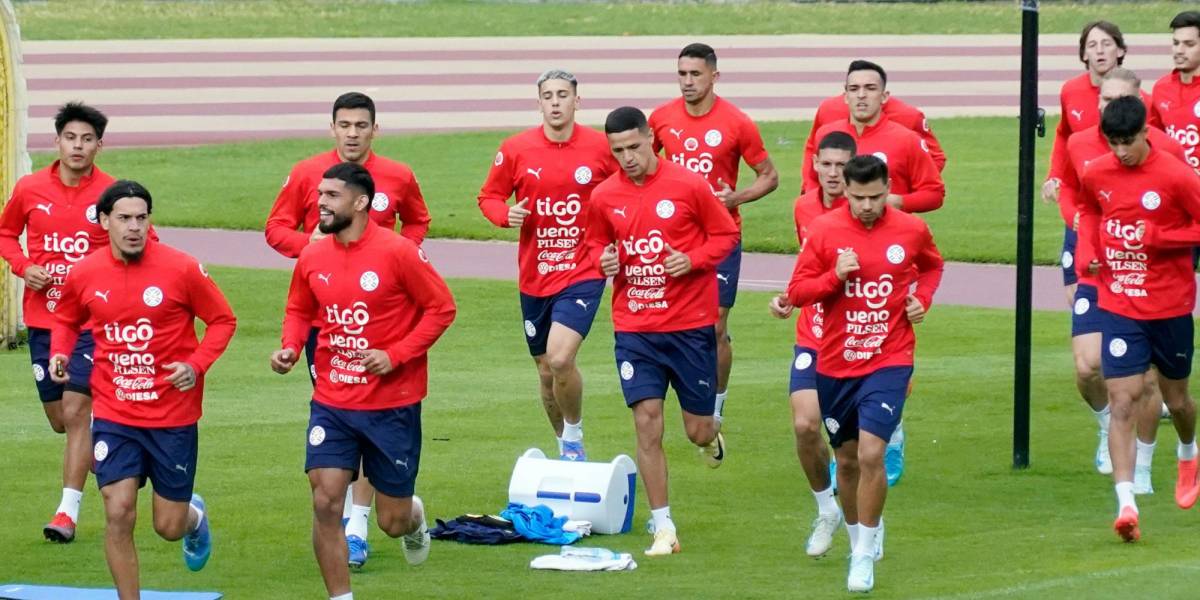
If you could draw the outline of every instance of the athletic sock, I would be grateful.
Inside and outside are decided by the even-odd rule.
[[[904,443],[905,437],[903,430],[903,421],[900,421],[897,425],[890,438],[888,444],[891,445],[901,445]]]
[[[1115,484],[1115,489],[1118,501],[1118,511],[1122,510],[1126,507],[1132,507],[1136,513],[1138,511],[1133,490],[1133,481],[1122,481]]]
[[[853,552],[858,540],[861,529],[860,525],[856,523],[854,524],[847,523],[846,526],[847,531],[850,542],[851,551]]]
[[[63,488],[60,503],[56,511],[56,514],[61,512],[67,514],[73,522],[78,522],[78,517],[81,503],[82,495],[81,491],[69,488]]]
[[[353,592],[348,592],[348,593],[336,596],[331,596],[329,600],[353,600]]]
[[[345,528],[345,535],[348,537],[352,535],[358,536],[361,539],[366,540],[368,536],[369,526],[369,515],[371,511],[371,506],[363,506],[354,504],[351,510],[351,514],[348,522]]]
[[[1177,446],[1177,456],[1179,460],[1190,460],[1196,458],[1197,454],[1197,445],[1195,439],[1191,442],[1185,445],[1183,442],[1179,442]]]
[[[582,422],[582,418],[578,423],[572,424],[568,422],[564,419],[563,423],[564,423],[563,433],[561,437],[561,441],[574,442],[582,441],[583,437]]]
[[[1136,467],[1141,467],[1150,468],[1152,462],[1154,451],[1156,446],[1156,442],[1144,443],[1139,438],[1136,442],[1136,456],[1135,463]]]
[[[878,527],[870,527],[860,523],[857,539],[854,544],[852,554],[856,555],[875,556],[875,539],[878,531]]]
[[[204,512],[197,507],[197,506],[193,504],[189,504],[190,512],[195,514],[196,518],[195,525],[189,528],[189,533],[195,533],[199,529],[204,517]]]
[[[346,494],[344,499],[343,514],[343,522],[345,523],[350,518],[353,504],[353,484],[350,484],[347,488]]]
[[[1098,425],[1101,431],[1107,432],[1109,430],[1110,418],[1111,413],[1108,404],[1103,409],[1093,412],[1098,422]]]
[[[714,418],[719,428],[723,421],[723,408],[728,396],[728,390],[724,392],[718,392],[715,397],[714,412]]]
[[[816,491],[812,492],[817,502],[819,515],[833,515],[839,513],[839,508],[834,498],[833,489],[832,485],[823,491]]]
[[[655,531],[666,529],[674,531],[677,530],[671,518],[669,506],[665,506],[658,509],[652,509],[651,512],[654,524]]]

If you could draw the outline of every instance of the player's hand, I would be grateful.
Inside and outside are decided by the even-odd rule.
[[[321,231],[318,226],[312,231],[310,236],[309,243],[314,243],[322,239],[328,235]]]
[[[385,375],[393,370],[393,366],[386,352],[382,350],[374,349],[369,349],[362,353],[361,363],[369,373],[377,375]]]
[[[845,281],[850,273],[860,268],[857,255],[853,250],[847,250],[838,255],[837,261],[835,267],[835,272],[840,281]]]
[[[56,354],[49,359],[49,375],[52,381],[57,384],[65,384],[69,382],[69,375],[67,371],[67,365],[69,361],[69,357],[61,354]]]
[[[781,293],[771,299],[768,306],[771,314],[775,317],[781,319],[787,319],[795,309],[788,300],[786,295]]]
[[[197,380],[197,376],[192,366],[184,362],[171,362],[163,365],[163,368],[173,370],[170,374],[166,376],[165,380],[181,392],[189,391],[195,387]]]
[[[508,215],[508,226],[514,228],[520,228],[523,224],[526,217],[531,214],[530,210],[526,208],[530,199],[526,197],[509,208]]]
[[[664,261],[663,265],[668,275],[675,277],[679,277],[684,275],[691,271],[692,267],[691,259],[686,254],[672,248],[669,244],[665,244],[665,248],[668,253],[668,255]]]
[[[609,244],[604,250],[599,259],[600,268],[603,274],[607,277],[611,277],[616,275],[619,269],[619,259],[617,249],[614,244]]]
[[[294,366],[298,358],[297,353],[293,350],[289,348],[285,348],[274,351],[270,358],[270,365],[273,371],[280,374],[287,374]]]
[[[1059,198],[1061,180],[1057,178],[1050,178],[1045,181],[1042,187],[1042,198],[1045,203],[1057,202]]]
[[[1089,274],[1094,276],[1098,274],[1100,270],[1101,265],[1099,259],[1094,259],[1089,262],[1087,269]]]
[[[26,287],[36,291],[41,291],[51,281],[51,277],[47,271],[41,265],[31,265],[25,271],[23,277]]]
[[[718,188],[714,190],[714,195],[724,204],[726,208],[731,210],[737,207],[740,204],[734,196],[734,191],[729,184],[718,178],[717,182]]]
[[[905,309],[908,320],[913,324],[917,324],[922,322],[926,313],[926,309],[915,296],[910,295],[907,297]]]
[[[898,210],[903,210],[903,198],[901,195],[889,193],[886,199],[886,202],[889,207],[894,208]]]

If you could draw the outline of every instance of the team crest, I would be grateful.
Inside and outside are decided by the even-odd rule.
[[[308,438],[310,445],[314,446],[319,446],[325,441],[326,433],[323,427],[319,425],[313,427],[310,431]]]
[[[504,159],[504,155],[503,155],[502,151],[498,151],[494,159],[494,165],[499,166],[503,163]]]
[[[46,372],[44,368],[39,364],[33,364],[33,374],[35,381],[40,382],[44,381],[46,377]]]
[[[1110,354],[1114,357],[1119,358],[1124,356],[1127,351],[1127,343],[1121,338],[1115,338],[1110,341],[1108,348]]]
[[[378,286],[380,282],[378,275],[372,271],[365,271],[360,278],[360,287],[365,291],[374,291]]]
[[[824,422],[826,428],[831,435],[836,433],[840,429],[840,425],[837,420],[831,417],[827,417]]]
[[[149,307],[156,307],[161,304],[164,298],[162,290],[156,286],[148,286],[143,293],[143,302]]]
[[[1076,300],[1073,310],[1076,315],[1083,315],[1087,313],[1090,308],[1090,301],[1086,298],[1081,297]]]
[[[536,326],[529,320],[524,320],[524,329],[527,337],[532,338],[536,335],[537,331]]]
[[[1160,195],[1153,191],[1144,193],[1141,199],[1141,203],[1146,210],[1156,210],[1161,204],[1161,199]]]
[[[94,457],[97,462],[103,461],[107,457],[109,450],[107,443],[105,441],[101,440],[94,445]]]
[[[674,215],[675,211],[674,203],[668,199],[663,199],[658,202],[656,206],[656,213],[660,218],[667,219]]]
[[[906,254],[904,248],[898,244],[893,244],[886,250],[886,258],[891,264],[898,265],[904,261]]]
[[[96,205],[91,205],[86,209],[85,216],[88,222],[94,224],[98,224],[98,217]]]
[[[794,366],[796,370],[801,371],[808,369],[812,363],[812,355],[806,351],[798,355],[795,360]]]
[[[722,143],[723,139],[721,132],[715,129],[707,131],[704,138],[705,143],[710,147],[714,148],[718,146]]]
[[[1073,255],[1068,251],[1064,251],[1061,258],[1061,263],[1063,267],[1068,269],[1072,268],[1073,264]]]
[[[887,154],[881,151],[872,153],[874,154],[872,155],[879,159],[886,164],[888,163],[888,158]]]
[[[381,212],[386,210],[390,203],[389,197],[384,192],[377,192],[372,199],[371,204],[371,208],[376,211]]]
[[[574,178],[577,183],[581,185],[587,185],[592,179],[592,172],[590,168],[586,166],[579,166],[574,173]]]
[[[1193,107],[1193,112],[1196,117],[1200,118],[1200,101],[1198,101]]]
[[[628,361],[623,361],[620,366],[620,375],[623,380],[629,381],[633,378],[634,374],[634,368],[632,364]]]

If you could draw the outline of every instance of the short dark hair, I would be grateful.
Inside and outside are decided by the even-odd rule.
[[[1183,11],[1176,15],[1171,21],[1169,27],[1173,30],[1190,27],[1195,27],[1200,31],[1200,12],[1196,11]]]
[[[1087,39],[1093,29],[1099,29],[1111,37],[1118,48],[1123,51],[1127,51],[1127,47],[1123,35],[1118,26],[1108,21],[1099,20],[1090,22],[1083,27],[1079,42],[1079,60],[1086,65],[1088,61],[1085,58],[1085,50]],[[1123,65],[1124,55],[1118,55],[1117,60],[1118,65]]]
[[[360,164],[352,162],[341,162],[327,169],[323,175],[323,179],[337,179],[342,181],[348,186],[356,189],[370,199],[374,199],[375,191],[375,185],[372,177],[368,170]]]
[[[692,43],[684,47],[680,52],[678,58],[696,58],[703,59],[708,67],[715,70],[717,67],[717,57],[715,51],[711,46],[701,43]]]
[[[61,135],[63,130],[67,124],[73,121],[83,122],[92,126],[98,139],[102,139],[109,119],[99,110],[80,102],[68,102],[59,108],[55,117],[55,130],[57,135]]]
[[[887,164],[881,159],[873,155],[857,155],[847,162],[843,171],[843,176],[847,183],[853,182],[861,185],[879,181],[888,182],[888,171]]]
[[[608,115],[605,122],[605,134],[611,134],[618,133],[634,129],[646,134],[649,130],[645,114],[638,108],[630,106],[624,106],[611,111]]]
[[[870,61],[858,59],[860,60],[855,60],[850,63],[847,72],[847,78],[850,73],[857,71],[870,70],[878,73],[885,88],[886,87],[887,81],[887,75],[884,69],[878,64]]]
[[[852,136],[844,132],[838,131],[834,131],[825,135],[820,141],[817,148],[818,152],[827,149],[831,149],[847,151],[853,156],[857,151],[857,145]]]
[[[147,213],[152,212],[152,198],[150,192],[140,183],[130,180],[117,180],[103,191],[96,204],[96,209],[98,214],[110,215],[117,201],[126,198],[134,197],[143,199],[147,207]]]
[[[1107,105],[1102,114],[1100,126],[1102,132],[1106,138],[1120,140],[1132,138],[1145,128],[1147,112],[1145,106],[1138,96],[1127,96],[1115,99]]]
[[[372,99],[368,96],[359,92],[348,92],[338,97],[334,102],[331,114],[333,120],[336,120],[336,114],[338,110],[345,109],[365,109],[369,112],[371,124],[374,124],[376,117],[376,108]]]

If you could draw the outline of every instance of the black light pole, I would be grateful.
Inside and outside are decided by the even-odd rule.
[[[1032,270],[1034,187],[1035,133],[1039,123],[1039,110],[1037,106],[1038,22],[1038,0],[1021,0],[1022,34],[1019,146],[1016,295],[1014,385],[1013,467],[1018,469],[1027,468],[1029,464]]]

